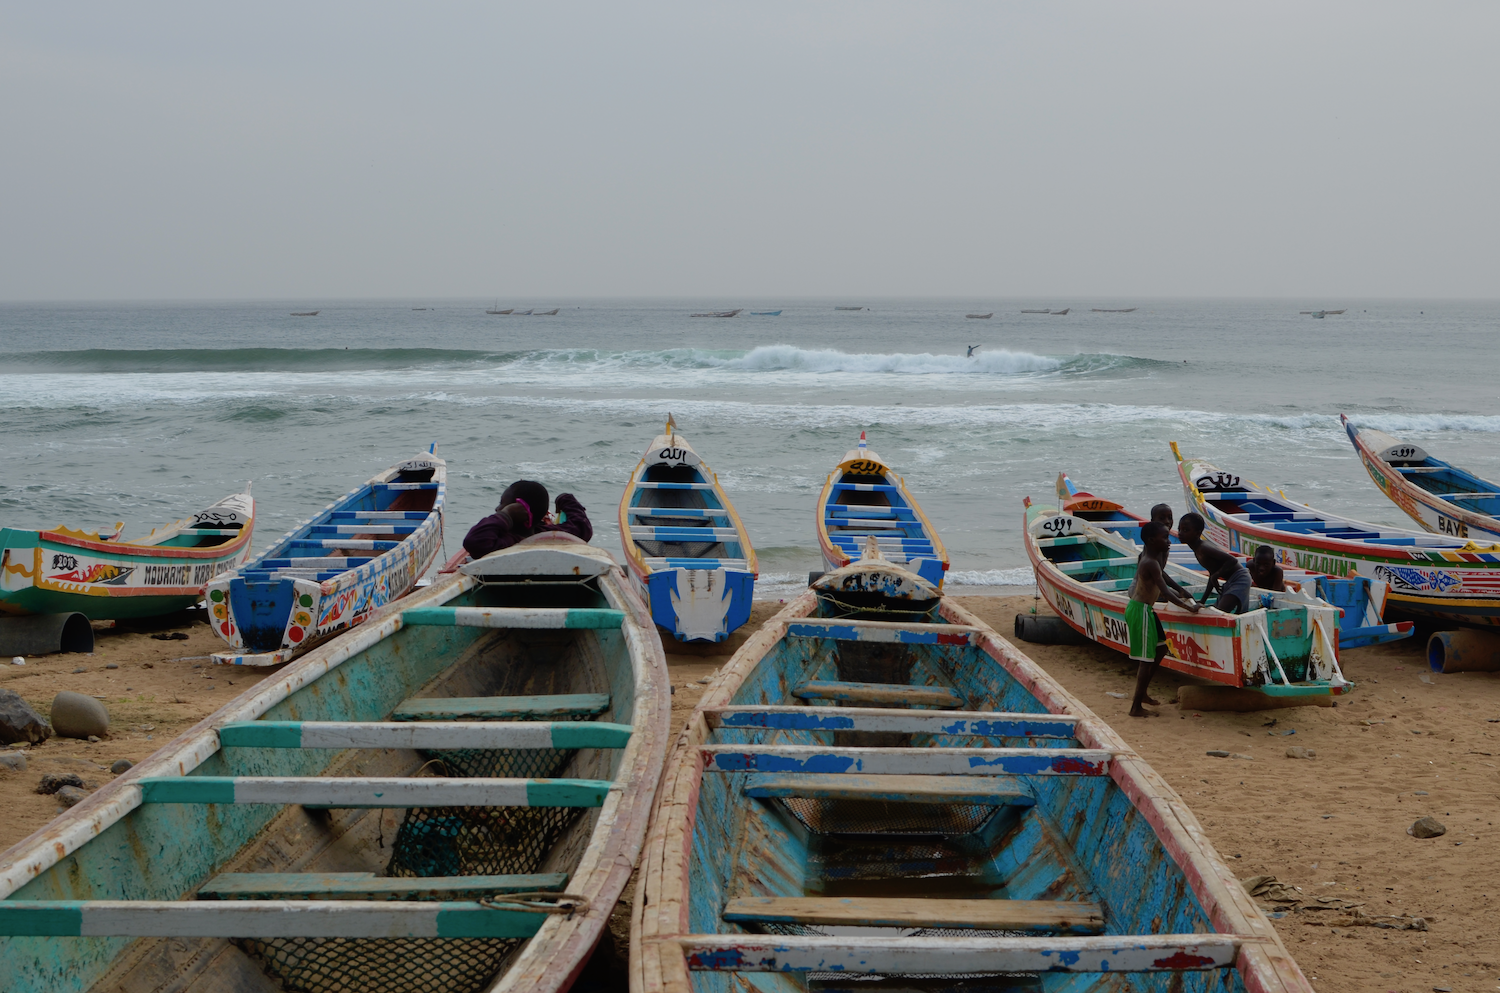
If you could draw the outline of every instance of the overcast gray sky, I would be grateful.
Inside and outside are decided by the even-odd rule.
[[[1489,3],[694,3],[671,4],[103,3],[0,4],[0,300],[569,295],[1189,295],[1500,296],[1496,225],[1500,220],[1500,5]]]

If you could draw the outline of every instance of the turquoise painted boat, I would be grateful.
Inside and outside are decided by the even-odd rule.
[[[205,585],[217,575],[242,565],[249,556],[255,515],[248,485],[245,492],[226,497],[191,516],[156,529],[140,539],[122,539],[124,524],[119,522],[112,533],[88,532],[61,526],[46,531],[0,528],[0,614],[43,614],[81,612],[94,621],[157,616],[190,607],[202,599]]]
[[[175,993],[267,993],[274,990],[466,993],[567,990],[603,933],[641,846],[664,755],[671,701],[664,657],[648,613],[607,554],[563,534],[543,534],[484,558],[296,660],[0,856],[0,988],[9,993],[79,993],[86,990],[171,990]]]
[[[1342,414],[1341,421],[1363,465],[1379,489],[1407,514],[1429,532],[1485,542],[1500,542],[1500,485],[1432,456],[1420,447],[1371,428],[1358,428]]]
[[[243,568],[215,577],[204,590],[212,629],[232,650],[212,656],[218,664],[265,666],[283,664],[318,643],[359,624],[379,608],[410,593],[441,551],[447,463],[430,451],[391,466],[351,491],[287,534]]]
[[[705,693],[669,758],[637,882],[630,973],[632,993],[924,990],[1068,991],[1172,990],[1187,993],[1311,993],[1311,986],[1176,792],[1090,710],[986,625],[912,572],[872,556],[822,577],[745,643]]]

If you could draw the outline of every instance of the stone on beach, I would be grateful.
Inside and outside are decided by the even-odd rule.
[[[55,795],[64,807],[72,807],[89,795],[88,791],[80,787],[70,785],[59,788]]]
[[[24,753],[16,751],[0,752],[0,769],[18,772],[24,772],[27,768],[28,763]]]
[[[7,744],[17,742],[41,743],[51,736],[53,729],[25,700],[12,690],[0,689],[0,741]]]
[[[1316,749],[1303,746],[1291,746],[1287,748],[1285,753],[1287,758],[1296,759],[1316,759]]]
[[[109,725],[109,714],[104,705],[90,696],[70,691],[62,691],[57,694],[52,703],[51,714],[52,725],[57,734],[64,737],[87,739],[91,736],[102,736],[107,733]]]
[[[69,773],[48,773],[41,777],[35,792],[45,795],[53,794],[65,786],[82,787],[86,784],[77,774]]]
[[[1408,834],[1414,837],[1424,839],[1439,837],[1445,834],[1447,829],[1442,823],[1430,816],[1425,816],[1415,821],[1408,830]]]
[[[127,759],[118,759],[110,767],[110,773],[117,775],[122,774],[132,768],[134,763]]]

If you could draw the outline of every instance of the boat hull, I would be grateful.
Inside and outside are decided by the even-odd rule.
[[[750,619],[756,577],[754,573],[733,569],[695,570],[678,568],[655,571],[642,577],[632,574],[642,595],[648,601],[654,622],[681,641],[721,642]]]
[[[862,432],[858,448],[849,451],[828,476],[815,504],[815,530],[826,571],[842,569],[861,557],[867,543],[873,538],[885,559],[921,576],[933,585],[941,587],[950,564],[947,550],[938,532],[899,476],[868,448]]]
[[[1500,522],[1496,518],[1459,507],[1435,494],[1410,482],[1394,467],[1383,459],[1361,438],[1359,430],[1347,418],[1341,415],[1345,429],[1365,469],[1376,486],[1405,513],[1429,532],[1484,542],[1500,542]]]

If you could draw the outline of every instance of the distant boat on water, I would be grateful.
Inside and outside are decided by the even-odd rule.
[[[305,317],[314,317],[319,315],[320,311],[314,310],[316,311],[304,312],[292,312],[290,316]]]
[[[695,313],[690,316],[697,318],[731,318],[736,316],[743,311],[741,307],[733,310]]]
[[[529,316],[533,313],[532,309],[529,309],[525,311],[519,311],[515,312],[515,316]]]
[[[1099,313],[1130,313],[1135,311],[1139,308],[1133,307],[1128,308],[1114,309],[1096,308],[1092,308],[1092,312]]]
[[[1301,311],[1299,314],[1311,316],[1317,318],[1322,318],[1329,315],[1340,315],[1345,313],[1346,309],[1340,309],[1336,310]]]
[[[419,308],[411,308],[413,312],[422,311],[426,311],[430,308],[424,307]]]
[[[780,316],[783,310],[775,310],[773,311],[750,312],[752,316]]]
[[[1061,310],[1050,311],[1051,316],[1066,316],[1069,312],[1071,308],[1065,308]]]
[[[993,312],[980,314],[976,313],[966,314],[966,318],[971,319],[989,319],[993,317]]]
[[[513,308],[507,309],[494,309],[486,310],[486,314],[493,315],[509,315],[513,313]]]
[[[1051,309],[1024,309],[1020,311],[1023,314],[1051,314]]]
[[[532,316],[556,316],[559,312],[560,308],[555,308],[549,311],[537,312]]]
[[[861,311],[865,309],[863,306],[837,306],[833,309],[837,311]]]

